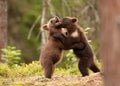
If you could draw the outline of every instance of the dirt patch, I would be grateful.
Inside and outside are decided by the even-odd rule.
[[[13,86],[104,86],[103,83],[103,75],[100,74],[102,73],[96,73],[89,76],[83,77],[77,75],[73,75],[59,76],[53,76],[53,78],[51,79],[47,79],[42,76],[38,76],[26,77],[11,79],[7,79],[5,78],[0,80],[0,86],[10,86],[8,85]]]

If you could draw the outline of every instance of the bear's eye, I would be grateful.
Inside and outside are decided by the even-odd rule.
[[[68,36],[68,32],[66,32],[65,35]]]
[[[50,23],[53,23],[53,20],[51,20]]]

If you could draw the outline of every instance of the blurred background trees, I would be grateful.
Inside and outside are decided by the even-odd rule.
[[[2,51],[1,49],[6,47],[7,45],[7,0],[0,0],[0,61],[1,63]]]
[[[97,57],[99,57],[99,52],[98,54],[99,49],[99,45],[98,41],[99,41],[98,37],[99,29],[98,24],[99,26],[99,18],[97,4],[97,0],[20,0],[8,0],[8,45],[15,46],[22,51],[22,62],[28,63],[34,60],[38,60],[39,59],[40,51],[42,47],[42,45],[41,47],[42,42],[41,38],[43,37],[43,32],[40,28],[42,24],[46,23],[50,18],[56,15],[62,18],[62,17],[69,16],[76,17],[80,20],[79,21],[80,26],[86,29],[90,28],[87,32],[88,37],[91,41],[91,43]],[[45,5],[43,5],[45,1],[49,2],[48,3],[47,13],[44,14],[43,11]],[[45,21],[41,20],[45,17]],[[29,33],[30,31],[30,35]]]

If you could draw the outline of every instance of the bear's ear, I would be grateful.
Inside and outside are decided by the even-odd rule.
[[[78,21],[78,19],[76,18],[72,18],[72,22],[74,23]]]
[[[47,24],[44,24],[42,27],[43,29],[48,31],[49,29]]]

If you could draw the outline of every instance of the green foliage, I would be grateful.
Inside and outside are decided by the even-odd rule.
[[[38,75],[43,75],[43,70],[39,62],[37,61],[33,61],[33,62],[29,64],[25,64],[17,65],[13,67],[11,67],[5,64],[0,64],[0,68],[1,72],[0,70],[0,76],[6,77],[5,76],[13,78],[18,77],[32,76],[35,75],[33,76]],[[72,68],[56,68],[54,75],[64,75],[75,74],[79,74],[79,72],[77,68],[77,66],[76,66]]]
[[[33,62],[29,64],[25,64],[17,65],[13,67],[11,67],[5,64],[0,64],[0,76],[7,77],[5,76],[13,78],[18,77],[32,76],[35,75],[33,76],[38,75],[43,75],[43,70],[39,62],[37,61],[33,61]],[[56,67],[56,69],[54,75],[64,75],[75,74],[79,74],[79,72],[77,68],[77,65],[73,66],[75,67],[67,68],[60,68]]]
[[[7,74],[9,73],[9,69],[10,70],[8,65],[4,64],[0,64],[0,76],[7,76]]]
[[[16,67],[10,69],[12,70],[9,72],[9,77],[14,77],[12,78],[17,77],[29,76],[36,75],[41,75],[42,73],[42,69],[39,63],[40,62],[34,61],[30,64],[22,64],[21,66],[17,65]]]
[[[73,50],[69,50],[67,53],[66,51],[63,59],[63,62],[60,64],[64,65],[64,68],[68,68],[66,69],[74,67],[76,65],[77,61],[77,60],[73,53]]]
[[[4,60],[7,64],[8,62],[8,65],[12,66],[19,63],[21,59],[20,57],[21,55],[21,50],[17,50],[16,47],[9,46],[6,48],[2,49],[3,55],[2,56],[2,60]]]
[[[0,64],[0,76],[5,76],[14,78],[17,77],[30,76],[35,75],[39,75],[43,74],[43,71],[38,61],[34,61],[30,64],[26,64],[16,65],[13,67],[11,67],[5,64]]]
[[[78,64],[76,56],[73,54],[73,50],[68,50],[70,51],[65,51],[63,58],[60,64],[58,64],[58,66],[61,70],[61,68],[66,69],[76,68],[77,70],[77,62]]]
[[[32,62],[34,60],[38,60],[39,58],[40,49],[39,49],[41,37],[39,37],[38,36],[40,25],[42,10],[43,6],[42,4],[43,0],[20,0],[22,1],[16,0],[8,0],[8,13],[9,17],[8,21],[9,27],[8,32],[10,36],[10,38],[14,39],[9,41],[9,44],[13,45],[13,42],[17,47],[18,45],[23,52],[21,59],[26,63]],[[96,53],[97,51],[99,46],[98,43],[99,40],[96,38],[99,31],[98,28],[99,21],[99,17],[97,9],[97,1],[95,0],[51,0],[50,6],[48,9],[48,14],[46,19],[48,20],[54,15],[56,15],[62,18],[63,17],[68,16],[77,17],[79,22],[78,22],[80,26],[85,28],[88,27],[92,28],[87,35],[88,35],[88,38],[92,40],[93,47]],[[28,41],[27,38],[28,34],[31,27],[34,23],[38,16],[40,16],[40,17],[37,22],[31,35],[31,37]],[[39,38],[38,40],[37,37]]]
[[[63,75],[80,75],[80,73],[78,69],[77,65],[74,65],[74,67],[68,68],[56,68],[54,75],[58,75],[56,76]]]
[[[22,1],[16,0],[8,0],[8,16],[9,14],[8,21],[8,27],[11,29],[8,29],[8,32],[10,36],[8,37],[10,37],[9,42],[8,44],[11,45],[15,45],[20,48],[23,52],[21,58],[23,62],[28,63],[33,61],[34,60],[38,60],[39,58],[39,54],[40,50],[39,49],[40,41],[41,40],[37,39],[37,36],[39,32],[40,24],[40,19],[42,18],[40,18],[35,27],[31,35],[31,37],[28,41],[27,37],[30,29],[37,18],[37,16],[41,16],[42,8],[42,0],[20,0]],[[12,38],[13,40],[10,39]]]

